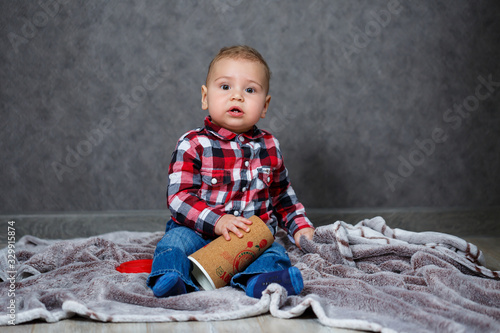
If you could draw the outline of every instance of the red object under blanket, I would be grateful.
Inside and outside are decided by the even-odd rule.
[[[117,267],[116,266],[116,270],[122,273],[151,273],[152,265],[152,259],[140,259],[138,260],[134,260],[122,263],[122,264]]]

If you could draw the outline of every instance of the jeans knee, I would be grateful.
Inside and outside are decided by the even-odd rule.
[[[155,252],[159,254],[165,251],[173,249],[177,249],[183,253],[189,255],[196,251],[208,243],[204,239],[197,234],[191,229],[182,226],[178,226],[167,231],[163,237],[157,245]]]
[[[282,257],[288,257],[288,256],[284,247],[276,242],[272,244],[266,251],[267,252],[270,254],[272,253],[273,254]]]

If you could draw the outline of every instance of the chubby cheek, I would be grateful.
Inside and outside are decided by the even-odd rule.
[[[259,101],[254,101],[251,105],[252,111],[253,109],[255,113],[259,113],[259,116],[261,112],[264,111],[265,107],[265,101],[257,100]]]
[[[220,92],[218,93],[214,93],[208,96],[209,98],[210,103],[214,104],[215,105],[222,105],[226,102],[228,98],[227,97],[224,93],[220,93]]]

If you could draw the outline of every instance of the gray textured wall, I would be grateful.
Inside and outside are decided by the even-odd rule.
[[[271,130],[280,140],[295,190],[306,207],[322,208],[329,207],[489,206],[500,205],[500,65],[500,2],[495,0],[476,1],[392,0],[366,1],[126,1],[0,1],[0,69],[1,141],[0,210],[6,212],[150,209],[164,209],[168,162],[178,136],[202,123],[205,113],[200,106],[200,91],[209,61],[222,45],[248,44],[257,48],[265,56],[273,72],[270,111],[259,126]]]

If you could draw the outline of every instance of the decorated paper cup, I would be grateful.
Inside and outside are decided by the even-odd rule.
[[[193,265],[192,275],[203,289],[208,290],[213,290],[225,286],[235,274],[242,271],[271,245],[274,241],[274,237],[268,227],[258,216],[253,216],[248,219],[253,222],[248,233],[243,232],[243,237],[239,238],[231,232],[231,240],[227,241],[222,235],[188,257],[192,261]]]

